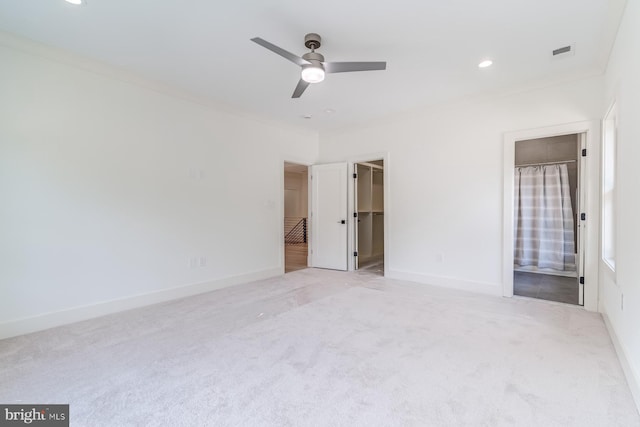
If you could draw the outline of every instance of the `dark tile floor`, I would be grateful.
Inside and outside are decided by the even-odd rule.
[[[573,277],[565,277],[542,274],[522,272],[514,272],[514,294],[516,295],[578,305],[579,293],[577,278]]]

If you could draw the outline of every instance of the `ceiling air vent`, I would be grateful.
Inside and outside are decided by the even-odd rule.
[[[572,44],[555,49],[552,52],[552,57],[555,58],[565,57],[572,56],[575,54],[575,45]]]

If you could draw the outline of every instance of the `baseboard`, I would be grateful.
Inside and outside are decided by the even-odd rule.
[[[496,296],[502,296],[502,284],[494,284],[482,282],[471,281],[443,276],[437,276],[427,275],[420,273],[389,269],[385,276],[392,279],[403,280],[426,284],[455,289]]]
[[[620,341],[610,320],[606,313],[602,313],[603,319],[612,341],[630,389],[638,411],[640,414],[640,375],[629,362],[625,348]]]
[[[0,339],[3,339],[26,334],[119,312],[181,298],[212,291],[227,287],[282,275],[281,267],[270,269],[238,275],[201,283],[192,284],[134,296],[47,313],[35,316],[18,319],[0,323]]]

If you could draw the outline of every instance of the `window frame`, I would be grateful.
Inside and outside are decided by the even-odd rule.
[[[618,129],[618,109],[615,100],[611,105],[604,117],[602,127],[602,166],[601,189],[601,258],[604,264],[615,274],[616,268],[617,218],[617,177]]]

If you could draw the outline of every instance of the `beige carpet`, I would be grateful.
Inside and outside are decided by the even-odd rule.
[[[344,273],[306,269],[281,277],[11,339],[0,341],[0,403],[70,403],[71,426],[191,426],[306,425],[533,426],[640,426],[640,420],[600,315],[574,307],[520,299],[502,299],[389,280],[365,273]]]

